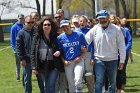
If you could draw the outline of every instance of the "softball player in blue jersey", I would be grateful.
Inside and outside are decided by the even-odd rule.
[[[62,53],[62,59],[64,63],[65,67],[65,71],[68,82],[69,89],[70,93],[81,93],[82,91],[82,80],[84,69],[84,64],[83,57],[86,51],[87,42],[86,41],[82,33],[80,32],[76,32],[71,30],[70,25],[68,20],[62,20],[60,23],[60,28],[65,32],[60,35],[59,35],[57,39],[60,50]]]

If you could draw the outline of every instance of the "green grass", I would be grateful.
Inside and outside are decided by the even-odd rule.
[[[15,67],[15,61],[13,52],[12,48],[10,48],[0,51],[0,89],[0,93],[24,93],[23,87],[22,86],[22,82],[20,81],[21,82],[16,82]],[[140,66],[139,68],[140,64],[140,57],[135,55],[133,55],[133,57],[135,62],[136,63],[132,64],[129,62],[128,61],[127,72],[127,78],[126,93],[140,93]],[[134,37],[133,40],[133,45],[132,52],[139,54],[140,54],[140,46],[139,48],[140,42],[140,37]],[[32,80],[34,81],[32,81],[33,89],[33,93],[39,93],[39,91],[36,80],[36,78],[33,74]],[[0,50],[3,48],[10,46],[10,44],[9,40],[6,39],[3,43],[0,43]],[[86,93],[87,89],[86,86],[84,86],[84,90]],[[6,38],[8,38],[8,36],[6,33]]]

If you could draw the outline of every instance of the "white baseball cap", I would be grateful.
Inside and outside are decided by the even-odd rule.
[[[78,18],[73,18],[72,20],[73,24],[74,22],[78,22],[79,21]]]

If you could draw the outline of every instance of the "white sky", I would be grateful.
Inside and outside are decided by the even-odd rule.
[[[16,19],[19,13],[20,14],[21,13],[25,15],[25,16],[30,14],[30,12],[35,11],[37,10],[26,8],[21,8],[20,6],[15,9],[10,13],[7,12],[5,8],[5,10],[2,16],[0,17],[3,19]],[[29,5],[35,7],[36,9],[36,5],[35,0],[20,0],[22,2],[29,6]],[[51,0],[46,0],[46,14],[51,14]],[[54,14],[56,11],[56,0],[53,0],[54,5],[53,3],[54,7]],[[43,0],[39,0],[40,2],[41,10],[41,14],[42,12],[42,10]],[[19,0],[14,0],[14,1],[18,1]],[[1,5],[0,8],[1,9]],[[0,11],[1,14],[1,10]]]

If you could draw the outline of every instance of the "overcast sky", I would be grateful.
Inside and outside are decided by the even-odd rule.
[[[26,8],[20,8],[20,6],[15,9],[10,13],[7,12],[5,8],[5,10],[2,16],[0,17],[3,19],[16,19],[19,13],[20,14],[21,13],[25,15],[25,16],[30,14],[30,12],[35,11],[37,10]],[[35,9],[36,7],[36,5],[35,0],[28,0],[30,1],[26,0],[19,0],[21,1],[27,5],[30,5],[34,7]],[[51,14],[51,0],[46,0],[46,14]],[[56,0],[52,0],[54,1],[54,5],[53,3],[54,7],[54,14],[56,11]],[[38,0],[40,1],[41,11],[42,13],[42,10],[43,0]],[[19,1],[17,0],[16,0],[14,1]]]

